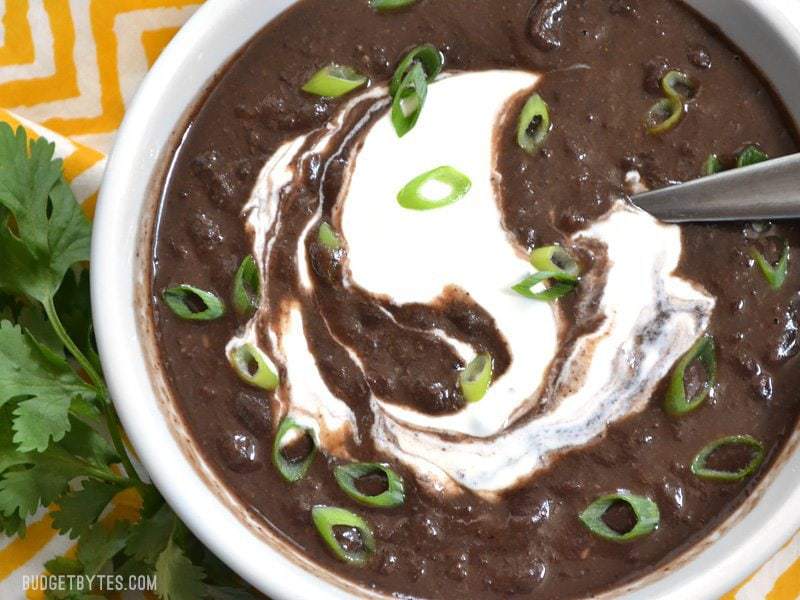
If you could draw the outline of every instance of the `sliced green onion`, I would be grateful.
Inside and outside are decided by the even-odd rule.
[[[666,73],[661,80],[661,86],[664,93],[667,98],[684,99],[690,99],[696,94],[697,86],[695,82],[687,75],[679,71],[673,70]]]
[[[645,125],[647,132],[653,135],[661,135],[671,130],[679,124],[683,117],[685,112],[685,106],[682,99],[675,97],[661,99],[652,106],[645,117]]]
[[[357,501],[369,506],[384,508],[391,508],[403,505],[405,498],[404,483],[402,477],[389,467],[379,463],[354,463],[347,465],[337,466],[334,470],[334,476],[341,489],[352,498]],[[356,486],[356,481],[363,477],[381,473],[386,477],[387,489],[376,495],[368,495],[361,492]]]
[[[414,128],[418,120],[425,102],[428,87],[427,76],[423,67],[419,62],[415,62],[402,80],[393,98],[391,113],[391,120],[398,136],[402,137]]]
[[[745,167],[760,163],[769,159],[769,156],[758,148],[752,145],[747,147],[741,152],[737,158],[737,167]]]
[[[709,335],[703,335],[675,365],[667,391],[665,409],[670,415],[677,416],[689,413],[699,407],[704,401],[716,382],[716,359],[714,338]],[[699,360],[705,369],[706,379],[701,389],[689,400],[686,396],[685,380],[686,370],[694,360]]]
[[[762,443],[750,435],[737,435],[722,438],[712,442],[703,448],[692,461],[691,470],[694,475],[703,479],[724,482],[734,482],[739,481],[752,474],[761,466],[765,457],[765,450]],[[715,451],[726,446],[745,446],[753,449],[753,455],[749,463],[736,471],[729,471],[714,469],[707,466],[708,459]]]
[[[415,48],[402,59],[394,73],[390,83],[389,91],[391,96],[395,96],[405,78],[413,64],[420,64],[425,71],[427,83],[432,83],[441,72],[444,64],[444,59],[442,53],[434,46],[430,44],[425,44]]]
[[[271,391],[277,388],[279,384],[279,377],[269,357],[253,343],[247,342],[231,348],[228,354],[230,364],[242,380],[256,387]]]
[[[790,253],[789,242],[785,239],[772,236],[779,240],[782,247],[782,253],[777,263],[773,264],[768,261],[760,251],[752,247],[750,249],[750,255],[755,261],[768,283],[773,290],[778,290],[783,286],[788,276]]]
[[[595,500],[581,513],[579,518],[592,533],[606,540],[614,542],[627,542],[652,533],[658,526],[660,522],[660,513],[657,504],[649,498],[632,494],[624,491],[603,496]],[[617,502],[624,502],[631,508],[637,520],[633,528],[624,533],[620,533],[611,528],[604,522],[603,517],[609,508]]]
[[[702,171],[702,176],[707,176],[715,174],[723,171],[723,166],[720,160],[716,154],[710,154],[706,160],[703,164]]]
[[[769,159],[768,155],[755,146],[751,145],[740,152],[737,157],[736,167],[745,167],[760,163]],[[711,175],[725,170],[721,162],[716,154],[711,154],[703,164],[702,175]]]
[[[342,242],[339,236],[327,222],[323,222],[320,226],[318,232],[318,240],[321,245],[333,252],[342,249]]]
[[[558,299],[572,292],[576,287],[576,279],[573,277],[560,272],[550,271],[541,271],[527,277],[511,288],[516,292],[524,297],[536,300],[548,302]],[[542,291],[534,292],[533,288],[542,283],[549,283],[548,287]]]
[[[360,74],[350,67],[336,64],[331,64],[317,71],[302,88],[303,91],[320,96],[333,98],[342,96],[364,85],[367,81],[367,77]]]
[[[533,94],[525,103],[519,117],[517,131],[517,144],[525,151],[530,154],[538,150],[544,143],[552,128],[548,106],[539,94]]]
[[[471,188],[471,181],[467,176],[450,166],[441,166],[414,178],[398,193],[397,200],[402,207],[415,210],[429,210],[443,207],[456,202],[463,198]]]
[[[272,457],[273,463],[284,479],[291,483],[297,482],[306,475],[317,453],[317,449],[312,430],[301,425],[288,416],[283,419],[276,434],[273,446]],[[312,447],[308,455],[300,460],[292,461],[288,460],[282,451],[290,442],[295,440],[298,435],[308,436],[312,441]]]
[[[359,516],[342,508],[319,505],[312,508],[312,519],[317,530],[325,543],[338,559],[357,566],[363,566],[376,551],[376,542],[371,528],[367,522]],[[359,532],[362,549],[355,551],[345,549],[336,538],[334,527],[355,528]]]
[[[232,300],[234,308],[239,315],[244,315],[252,313],[257,308],[260,298],[261,282],[259,269],[253,256],[249,255],[244,258],[237,271],[234,278],[233,296]]]
[[[572,256],[560,246],[553,246],[539,247],[531,253],[530,260],[531,264],[539,271],[554,272],[562,273],[565,277],[569,277],[576,281],[580,271],[579,266]]]
[[[472,360],[460,374],[459,382],[462,393],[467,403],[473,403],[482,400],[491,384],[493,373],[493,361],[491,355],[487,353],[480,353]]]
[[[224,315],[225,309],[223,301],[213,293],[187,284],[182,284],[165,289],[162,295],[164,301],[171,310],[179,317],[188,320],[208,321],[216,319]]]
[[[418,0],[370,0],[370,6],[377,11],[385,11],[394,10],[414,4]]]

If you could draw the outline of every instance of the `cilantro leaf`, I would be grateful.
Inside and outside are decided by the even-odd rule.
[[[24,537],[26,529],[26,522],[18,514],[14,513],[13,515],[7,516],[0,513],[0,532],[10,537],[16,535],[20,537]]]
[[[96,404],[80,396],[77,396],[72,399],[70,406],[70,413],[74,416],[86,421],[97,427],[101,421],[102,415]]]
[[[86,575],[92,575],[99,572],[105,564],[114,557],[125,547],[129,533],[129,525],[125,522],[118,521],[109,531],[102,523],[98,522],[93,525],[81,536],[78,546],[77,557],[84,567]]]
[[[126,578],[144,576],[148,576],[152,578],[154,574],[154,566],[132,558],[127,560],[123,560],[119,566],[115,568],[115,574]]]
[[[20,402],[14,412],[14,419],[13,426],[15,433],[13,441],[18,444],[19,452],[27,452],[31,451],[44,452],[52,441],[58,441],[62,439],[70,428],[69,412],[71,401],[66,397],[57,397],[53,398],[37,397]]]
[[[176,516],[165,502],[157,512],[150,517],[144,519],[133,527],[125,553],[140,561],[153,563],[164,550],[168,544],[174,527]]]
[[[16,220],[20,238],[26,240],[26,244],[34,255],[46,252],[48,245],[46,224],[47,218],[47,204],[50,191],[63,175],[61,163],[52,161],[54,146],[42,138],[29,143],[24,128],[18,127],[15,133],[9,125],[3,123],[0,127],[0,204],[6,207]]]
[[[50,589],[46,591],[45,596],[46,600],[84,600],[98,597],[87,595],[87,591],[91,589],[90,580],[85,576],[83,565],[76,559],[63,556],[58,556],[46,562],[44,566],[49,573],[55,575],[64,575],[73,576],[61,580],[59,586],[53,586],[58,589]]]
[[[86,351],[92,324],[92,319],[90,293],[90,279],[88,269],[70,269],[66,274],[61,285],[54,298],[54,304],[58,315],[67,333],[82,350]]]
[[[174,541],[170,540],[166,547],[160,554],[156,563],[157,587],[158,596],[163,600],[196,600],[205,596],[206,588],[204,584],[205,574],[203,569],[193,564],[187,557],[183,551]]]
[[[0,203],[6,210],[0,223],[0,254],[4,260],[4,266],[0,273],[0,289],[12,294],[26,295],[44,304],[51,300],[70,265],[89,259],[91,227],[63,177],[61,160],[53,160],[54,145],[41,138],[29,143],[23,127],[18,128],[15,134],[8,124],[0,123]]]
[[[13,296],[0,292],[0,320],[11,320],[15,319],[19,308],[16,300]],[[6,210],[0,207],[0,222],[2,222],[2,212]]]
[[[26,305],[20,310],[17,322],[29,335],[41,345],[45,346],[49,349],[58,354],[63,353],[64,348],[61,341],[46,318],[43,310],[33,305]]]
[[[115,495],[122,490],[120,486],[111,483],[90,479],[83,481],[83,487],[79,490],[68,494],[58,499],[59,509],[51,514],[53,521],[53,525],[61,534],[67,534],[73,539],[82,535],[94,524]]]
[[[75,575],[83,573],[83,568],[78,560],[64,556],[58,556],[45,563],[45,567],[49,573],[58,575],[75,574]]]
[[[46,400],[70,399],[79,394],[88,397],[94,396],[94,389],[80,379],[63,356],[58,355],[38,344],[18,326],[3,320],[0,324],[0,406],[12,398],[23,396],[40,398]]]
[[[0,513],[8,517],[16,514],[23,519],[36,511],[40,505],[48,505],[63,493],[74,473],[70,473],[68,469],[62,469],[55,465],[46,463],[38,463],[29,468],[12,470],[7,471],[0,483]]]
[[[119,458],[114,449],[102,435],[82,420],[74,417],[70,419],[71,425],[70,430],[58,446],[70,455],[84,459],[97,466],[104,468],[111,464],[118,463]]]
[[[12,414],[13,404],[8,404],[0,408],[0,475],[9,468],[32,463],[34,459],[27,453],[20,452],[13,441]]]

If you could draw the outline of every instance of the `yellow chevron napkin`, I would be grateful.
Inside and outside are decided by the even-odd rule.
[[[31,137],[45,136],[56,144],[56,156],[63,158],[66,176],[88,215],[92,216],[108,152],[113,143],[115,133],[137,86],[166,44],[200,4],[200,0],[0,0],[3,12],[0,27],[0,120],[25,127]],[[42,510],[30,520],[25,539],[0,537],[0,600],[41,600],[43,593],[23,589],[23,577],[42,574],[44,562],[58,554],[74,552],[73,542],[55,532],[46,510]],[[797,600],[800,596],[800,533],[754,575],[742,574],[743,583],[721,600]],[[137,520],[140,502],[133,492],[122,492],[115,500],[106,520]]]

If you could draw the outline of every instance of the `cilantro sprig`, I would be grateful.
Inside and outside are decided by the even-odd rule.
[[[88,591],[77,583],[99,573],[155,576],[158,596],[164,600],[196,600],[202,598],[252,598],[257,596],[198,542],[167,505],[154,486],[137,474],[123,440],[122,428],[108,392],[93,342],[88,280],[91,227],[64,178],[62,162],[54,157],[54,145],[42,138],[29,140],[24,130],[0,122],[0,533],[25,536],[26,520],[44,506],[49,510],[56,530],[78,541],[76,557],[56,556],[45,565],[50,573],[78,576],[68,579],[76,589],[48,592],[48,598],[77,600],[102,597],[103,590]],[[131,488],[143,499],[138,522],[105,522],[113,499]]]

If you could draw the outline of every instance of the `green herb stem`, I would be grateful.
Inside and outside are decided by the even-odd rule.
[[[52,461],[73,469],[77,467],[82,475],[95,478],[105,482],[119,485],[123,487],[129,487],[138,485],[139,481],[128,477],[118,475],[109,469],[104,469],[80,457],[75,456],[60,448],[55,447],[48,450],[48,459]]]
[[[91,362],[77,346],[67,332],[59,317],[52,296],[44,304],[45,312],[53,329],[61,341],[95,387],[106,421],[107,428],[113,445],[119,457],[128,476],[138,483],[142,483],[140,478],[131,461],[121,435],[122,427],[115,409],[111,403],[109,394],[104,380],[94,367]]]

